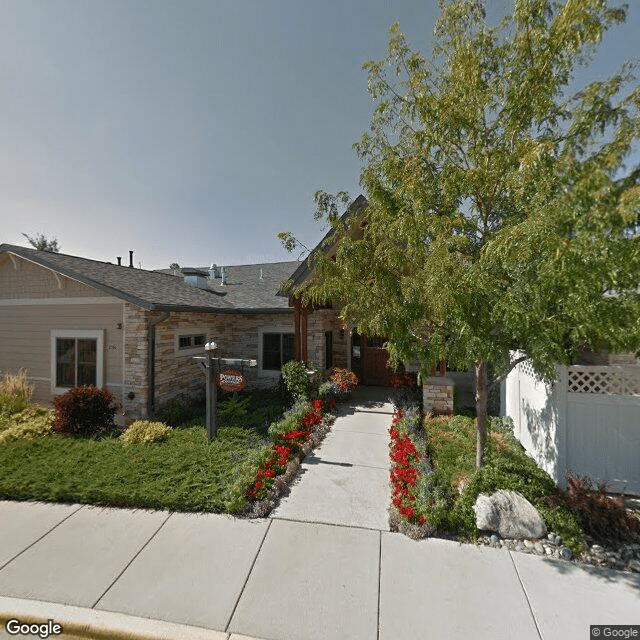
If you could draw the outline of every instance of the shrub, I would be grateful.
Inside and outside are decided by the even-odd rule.
[[[94,386],[82,386],[70,390],[57,398],[54,403],[55,411],[55,418],[53,422],[53,429],[58,433],[74,435],[96,435],[115,428],[114,419],[116,408],[113,403],[113,396],[107,389],[99,389]]]
[[[275,442],[278,435],[283,434],[285,435],[290,432],[299,430],[301,422],[312,409],[311,403],[299,401],[294,406],[289,409],[280,420],[271,424],[269,428],[269,435]]]
[[[640,519],[628,511],[624,505],[625,495],[614,497],[608,495],[606,483],[602,483],[596,488],[589,477],[566,473],[567,490],[563,493],[547,497],[544,501],[550,506],[565,506],[578,518],[584,529],[585,534],[592,538],[595,543],[608,546],[612,543],[623,544],[640,543]]]
[[[311,395],[311,383],[307,374],[305,364],[301,362],[292,360],[283,365],[281,371],[285,385],[290,393],[297,398],[308,401]]]
[[[155,422],[139,420],[134,422],[120,435],[120,439],[125,446],[136,444],[148,444],[166,439],[173,429],[162,422]]]
[[[34,387],[28,383],[26,369],[21,369],[17,375],[5,374],[4,378],[0,381],[0,411],[11,414],[20,412],[27,408],[33,391]]]
[[[359,383],[357,375],[352,371],[342,368],[334,367],[329,373],[329,380],[336,382],[341,391],[351,392],[356,388]]]
[[[40,437],[48,435],[52,433],[52,426],[53,412],[44,408],[35,406],[31,406],[16,414],[12,415],[10,419],[0,421],[0,444],[6,442],[21,440],[32,441]]]
[[[181,395],[169,401],[156,413],[155,418],[173,427],[178,427],[196,418],[202,417],[206,412],[206,402],[204,394],[196,396]]]
[[[345,369],[337,368],[333,368],[329,373],[327,380],[320,384],[318,392],[319,397],[324,400],[332,400],[341,401],[347,399],[350,395],[352,391],[358,384],[358,379],[355,373]]]
[[[235,392],[232,397],[222,402],[218,406],[218,415],[222,418],[232,420],[242,418],[247,415],[251,399],[247,396],[242,398]]]

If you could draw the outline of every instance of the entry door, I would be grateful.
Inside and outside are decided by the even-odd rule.
[[[388,362],[388,352],[383,346],[386,341],[385,338],[372,337],[362,336],[363,350],[363,364],[365,384],[372,385],[389,386],[391,373],[387,366]]]

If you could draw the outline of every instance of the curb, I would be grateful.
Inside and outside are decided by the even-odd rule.
[[[42,624],[52,620],[62,626],[62,635],[52,635],[51,638],[78,638],[96,640],[174,640],[178,638],[185,640],[252,640],[243,636],[170,622],[137,617],[125,614],[32,600],[27,600],[0,596],[0,630],[5,631],[6,622],[14,618],[25,624]],[[16,638],[25,637],[17,634]]]

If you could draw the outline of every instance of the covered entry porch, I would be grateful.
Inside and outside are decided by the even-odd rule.
[[[340,318],[338,310],[330,306],[314,307],[302,304],[298,299],[291,299],[290,303],[294,308],[294,359],[310,363],[325,371],[335,367],[345,368],[355,372],[363,385],[390,386],[393,372],[388,368],[389,355],[384,346],[386,338],[372,337],[361,334],[351,327],[346,326]]]

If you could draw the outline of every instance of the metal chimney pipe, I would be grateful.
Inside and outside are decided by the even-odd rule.
[[[118,266],[121,266],[121,263],[122,257],[120,256],[117,257],[117,262]]]
[[[130,250],[129,253],[130,258],[130,262],[129,267],[132,268],[134,267],[133,260],[133,255],[134,251]]]

